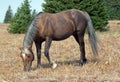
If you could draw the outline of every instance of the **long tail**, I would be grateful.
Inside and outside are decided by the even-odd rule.
[[[98,40],[93,27],[92,21],[88,13],[86,12],[85,11],[85,15],[88,21],[88,29],[89,41],[91,45],[92,50],[94,55],[98,55]]]

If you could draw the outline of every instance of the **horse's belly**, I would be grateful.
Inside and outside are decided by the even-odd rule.
[[[58,29],[54,31],[53,36],[53,40],[63,40],[67,38],[73,34],[74,32],[74,31],[73,27],[69,28],[71,27],[68,28],[64,27],[58,27],[60,28],[56,28]]]
[[[66,37],[62,38],[64,37],[60,38],[62,37],[54,37],[53,40],[57,41],[66,39],[70,36]]]
[[[67,38],[72,35],[72,33],[68,34],[64,34],[60,33],[62,34],[56,34],[55,37],[54,35],[52,39],[55,40],[63,40]]]

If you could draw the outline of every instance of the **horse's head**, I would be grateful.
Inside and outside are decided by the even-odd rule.
[[[31,49],[27,48],[22,48],[21,51],[20,57],[21,57],[23,61],[24,71],[29,71],[31,67],[32,63],[32,62],[34,59],[34,55]]]

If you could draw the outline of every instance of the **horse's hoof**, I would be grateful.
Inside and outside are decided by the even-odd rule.
[[[37,65],[37,68],[40,68],[41,66],[42,65]]]
[[[81,66],[87,63],[87,59],[84,59],[80,60],[79,66],[80,64]]]
[[[53,63],[52,67],[54,70],[57,66],[57,64],[55,63]]]

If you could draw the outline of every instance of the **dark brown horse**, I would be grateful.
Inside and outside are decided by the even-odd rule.
[[[35,17],[32,21],[27,30],[25,37],[24,36],[23,46],[21,50],[21,56],[23,60],[24,69],[25,71],[29,71],[31,67],[32,63],[33,59],[34,61],[34,56],[32,50],[32,46],[34,41],[35,42],[37,53],[37,66],[38,68],[41,64],[41,45],[45,40],[45,49],[44,53],[50,64],[52,64],[52,66],[54,69],[57,65],[54,61],[50,59],[49,55],[49,51],[52,40],[58,41],[61,40],[65,39],[72,35],[73,35],[78,44],[79,44],[81,53],[80,56],[80,64],[82,64],[86,63],[87,60],[85,56],[85,51],[84,36],[86,27],[88,27],[88,31],[89,39],[94,55],[97,55],[97,41],[95,33],[93,27],[92,22],[89,15],[85,12],[79,10],[73,9],[65,11],[58,13],[53,14],[49,13],[40,13],[37,15]]]

